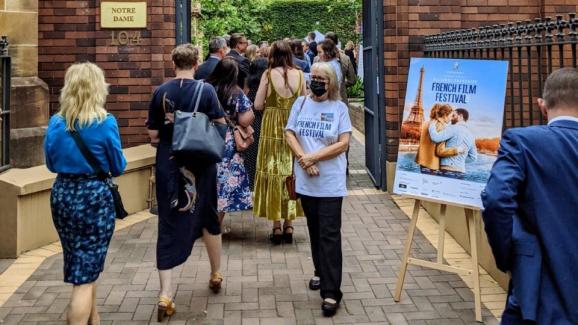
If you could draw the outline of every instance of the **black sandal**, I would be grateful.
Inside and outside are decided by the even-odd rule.
[[[282,228],[280,227],[274,227],[272,231],[272,233],[269,238],[273,245],[279,245],[282,243],[283,237],[283,233],[277,234],[274,232],[277,230],[282,231]]]
[[[284,242],[288,244],[292,244],[293,242],[293,237],[294,227],[292,226],[284,226],[283,234],[283,238]],[[291,228],[291,233],[289,233],[288,234],[287,229]]]

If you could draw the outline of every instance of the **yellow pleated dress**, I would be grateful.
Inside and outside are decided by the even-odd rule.
[[[292,175],[293,155],[286,141],[285,134],[285,129],[293,103],[298,97],[302,86],[300,77],[299,88],[289,97],[280,96],[273,85],[270,70],[268,73],[269,89],[262,121],[257,158],[255,181],[254,215],[274,221],[284,220],[293,220],[298,216],[304,216],[303,211],[299,202],[291,201],[285,185],[286,176]]]

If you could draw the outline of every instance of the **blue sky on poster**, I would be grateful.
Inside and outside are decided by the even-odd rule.
[[[434,82],[444,83],[476,85],[476,94],[466,94],[466,104],[449,103],[455,108],[466,108],[470,114],[469,127],[476,138],[492,138],[501,136],[507,76],[507,61],[443,59],[412,58],[409,74],[404,114],[404,119],[406,119],[415,100],[417,92],[421,66],[425,69],[423,88],[424,117],[428,120],[431,107],[436,103],[436,91],[432,89]]]

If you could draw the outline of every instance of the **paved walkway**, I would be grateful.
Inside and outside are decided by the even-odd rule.
[[[224,237],[223,270],[226,278],[222,292],[216,296],[207,289],[210,268],[203,242],[197,242],[189,260],[175,272],[177,314],[170,320],[170,324],[427,324],[474,324],[473,295],[460,277],[433,270],[410,267],[401,303],[394,303],[392,296],[409,218],[396,205],[389,195],[375,190],[363,167],[364,152],[361,144],[355,140],[351,150],[351,174],[349,178],[350,195],[345,201],[343,210],[344,296],[342,307],[334,318],[321,317],[319,292],[310,292],[306,286],[313,271],[305,222],[302,218],[295,223],[296,244],[271,247],[267,238],[271,225],[263,220],[254,219],[250,213],[227,216],[226,221],[232,232]],[[155,264],[156,218],[152,217],[117,232],[112,241],[105,271],[99,280],[98,303],[104,324],[147,324],[156,320],[155,306],[159,287]],[[63,324],[72,287],[62,284],[62,254],[57,254],[47,258],[0,308],[0,324]],[[417,257],[435,259],[435,249],[425,237],[418,233],[412,254]],[[484,307],[484,320],[486,324],[498,324],[496,318]]]

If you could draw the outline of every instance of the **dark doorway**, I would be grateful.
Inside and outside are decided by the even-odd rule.
[[[383,2],[380,0],[363,0],[363,55],[365,98],[364,114],[365,116],[365,144],[366,166],[368,172],[376,187],[382,189],[386,189],[386,174],[385,170],[386,148],[385,123],[384,82],[383,33]]]

